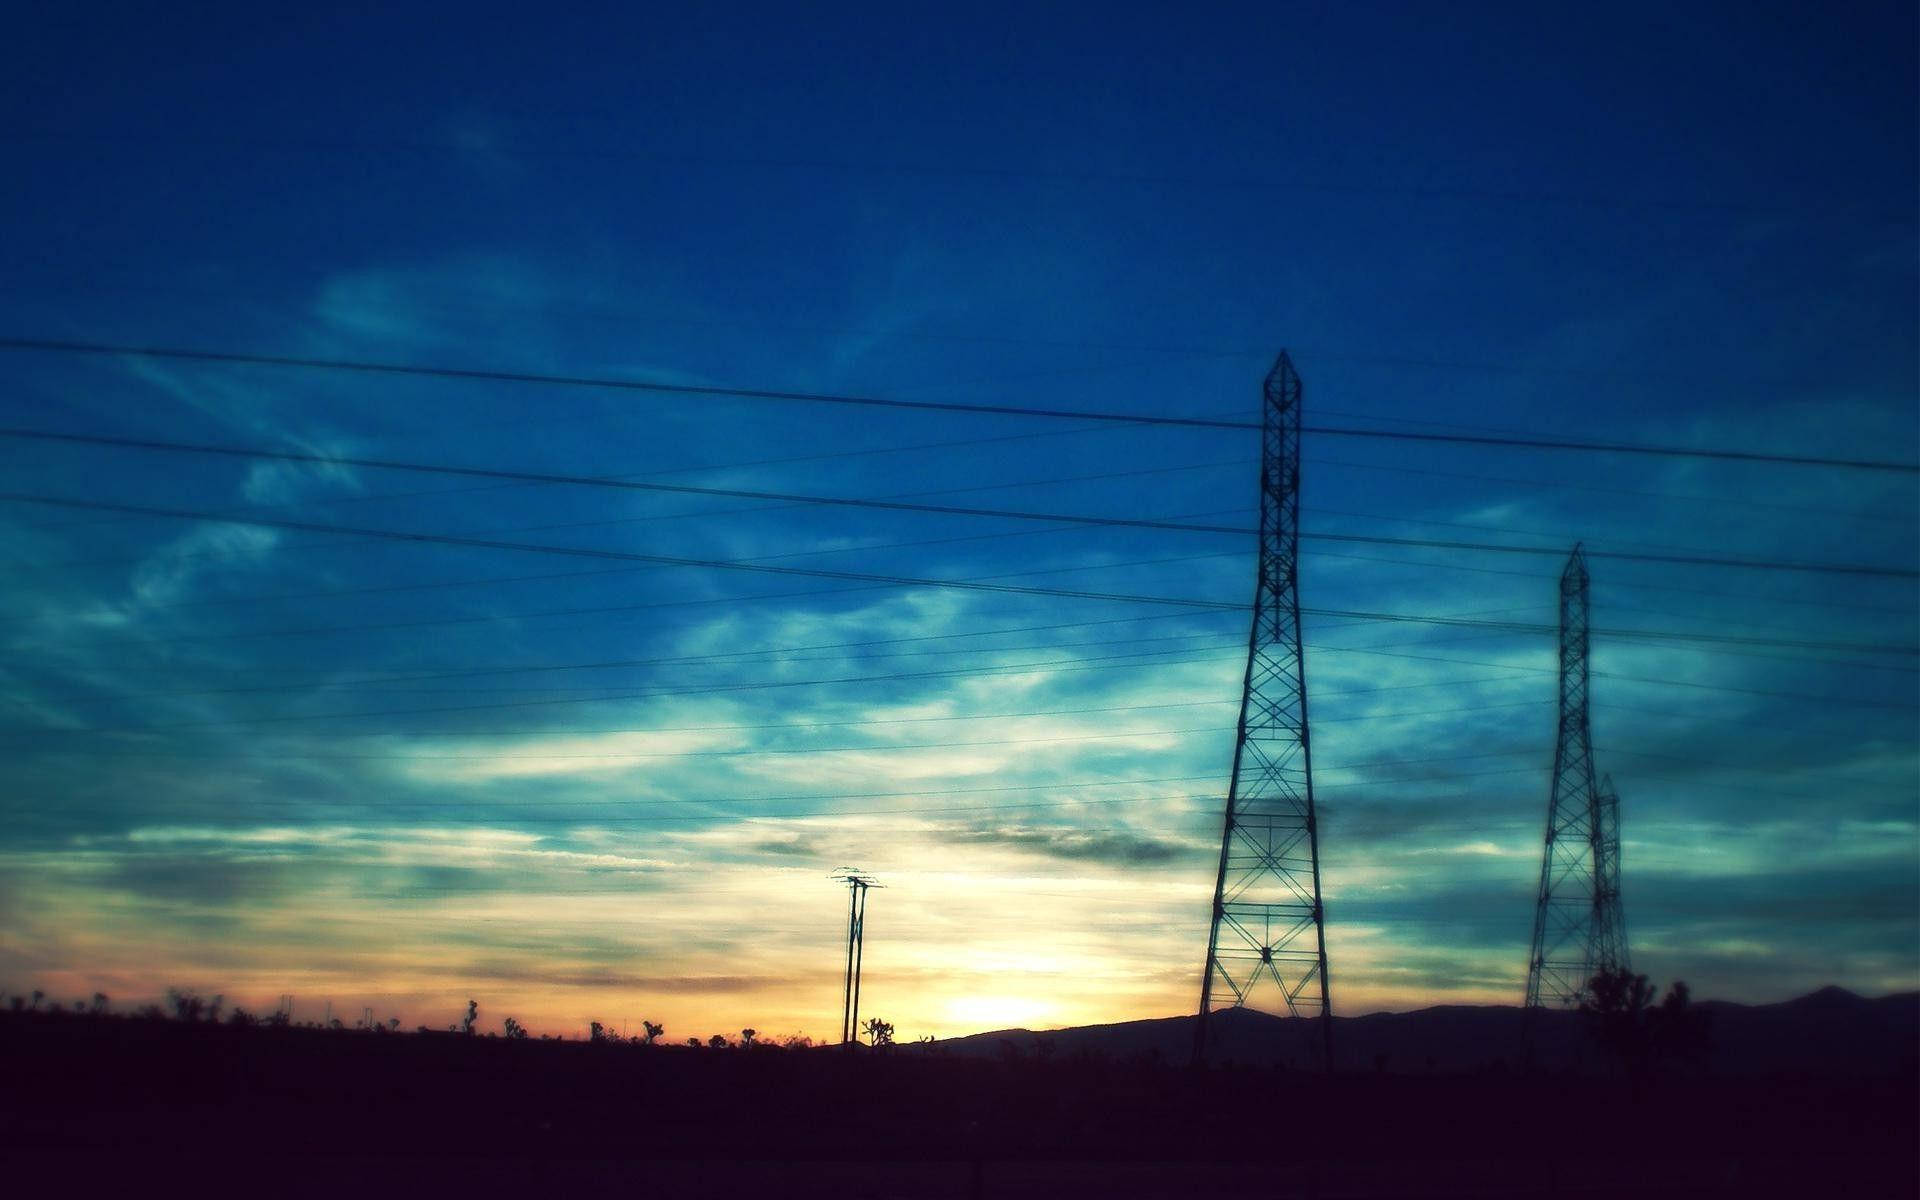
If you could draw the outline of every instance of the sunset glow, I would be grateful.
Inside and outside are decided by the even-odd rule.
[[[1175,1016],[1197,1008],[1243,693],[1258,545],[1263,378],[1285,348],[1303,380],[1298,579],[1332,1008],[1340,1014],[1522,1001],[1556,739],[1558,572],[1576,542],[1592,566],[1591,743],[1621,796],[1623,906],[1635,971],[1720,999],[1775,1002],[1833,984],[1872,995],[1920,986],[1920,474],[1920,305],[1911,4],[1817,22],[1735,6],[1563,7],[1232,5],[1201,21],[1140,8],[771,6],[477,14],[128,10],[111,22],[49,17],[8,72],[13,161],[0,194],[0,553],[0,992],[141,1007],[183,988],[255,1011],[446,1029],[476,1000],[482,1028],[565,1035],[663,1022],[667,1037],[839,1036],[850,868],[871,874],[860,1009],[910,1039]]]

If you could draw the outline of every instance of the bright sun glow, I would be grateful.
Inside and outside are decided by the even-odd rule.
[[[944,1017],[957,1033],[985,1032],[1013,1028],[1049,1028],[1053,1007],[1046,1002],[1029,997],[997,995],[973,995],[953,999],[944,1006]]]

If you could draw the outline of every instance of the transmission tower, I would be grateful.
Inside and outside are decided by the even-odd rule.
[[[1217,1006],[1238,1008],[1274,990],[1288,1017],[1319,1017],[1321,1065],[1331,1066],[1331,1014],[1321,895],[1297,575],[1301,381],[1284,351],[1265,380],[1258,573],[1246,673],[1195,1036],[1194,1061],[1205,1062],[1210,1016]]]
[[[848,885],[850,896],[847,943],[846,981],[843,1005],[842,1045],[857,1045],[860,982],[863,948],[864,915],[867,890],[878,885],[870,877],[850,869],[845,868],[833,878]]]
[[[1580,547],[1575,546],[1560,580],[1559,724],[1525,999],[1527,1008],[1577,1005],[1591,977],[1604,970],[1630,968],[1620,888],[1618,799],[1609,780],[1596,784],[1589,721],[1589,577]]]

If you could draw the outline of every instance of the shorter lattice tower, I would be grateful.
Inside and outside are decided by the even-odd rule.
[[[1621,903],[1618,799],[1610,781],[1596,782],[1590,728],[1589,691],[1589,577],[1581,549],[1575,546],[1560,581],[1559,724],[1525,998],[1527,1008],[1577,1005],[1594,975],[1604,970],[1631,968]]]

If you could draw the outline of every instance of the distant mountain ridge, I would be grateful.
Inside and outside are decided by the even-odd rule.
[[[1920,991],[1868,998],[1832,986],[1791,1000],[1758,1006],[1708,999],[1694,1005],[1710,1017],[1707,1069],[1720,1075],[1790,1075],[1862,1077],[1920,1073]],[[1473,1072],[1516,1068],[1520,1061],[1527,1012],[1518,1007],[1446,1005],[1412,1011],[1334,1018],[1333,1036],[1337,1068],[1400,1074]],[[1088,1056],[1184,1063],[1191,1057],[1195,1018],[1189,1015],[1041,1031],[1009,1028],[910,1047],[917,1053],[1058,1058]],[[1242,1008],[1214,1013],[1209,1031],[1211,1059],[1255,1065],[1305,1067],[1317,1062],[1314,1024]],[[1534,1015],[1533,1060],[1539,1066],[1555,1070],[1600,1071],[1608,1066],[1593,1047],[1579,1012],[1544,1010]]]

